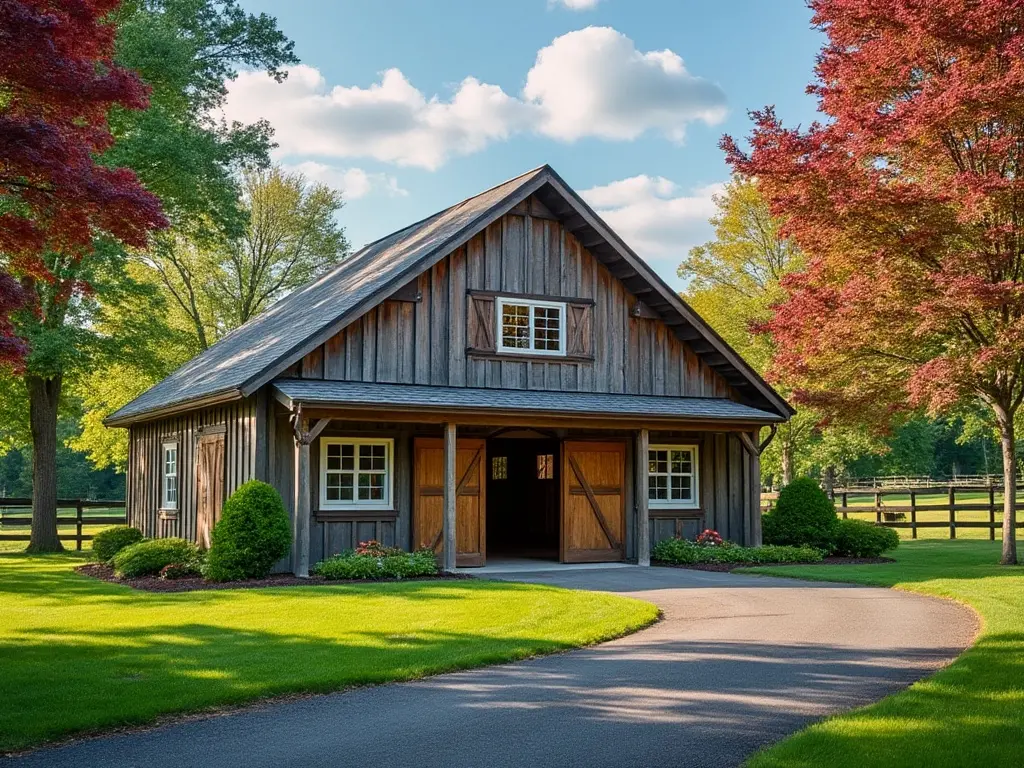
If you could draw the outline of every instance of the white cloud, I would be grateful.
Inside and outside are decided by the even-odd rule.
[[[280,85],[259,72],[242,72],[236,81],[228,84],[229,94],[225,112],[227,118],[248,123],[266,117],[274,127],[279,156],[366,157],[402,165],[436,169],[451,155],[478,151],[492,141],[505,138],[522,123],[523,104],[495,86],[484,84],[471,77],[464,79],[448,103],[436,96],[428,100],[395,68],[382,73],[381,80],[367,88],[337,86],[330,88],[318,70],[305,64],[292,68],[286,81]]]
[[[383,173],[370,173],[360,168],[343,168],[313,161],[305,161],[297,164],[285,166],[287,170],[304,174],[308,178],[341,191],[346,199],[352,200],[364,197],[372,193],[380,192],[389,197],[403,197],[408,195],[408,191],[400,186],[396,177]]]
[[[674,274],[676,268],[691,247],[707,241],[713,234],[708,220],[716,211],[713,196],[723,191],[724,184],[718,183],[684,192],[677,184],[663,177],[640,175],[584,190],[581,194],[601,216],[632,248],[658,268],[663,275]]]
[[[639,52],[631,39],[608,27],[590,27],[560,36],[538,53],[520,97],[509,95],[501,88],[468,76],[460,82],[448,99],[435,95],[429,97],[412,85],[399,69],[386,70],[370,87],[330,85],[317,69],[303,64],[290,70],[288,79],[280,85],[262,73],[246,72],[227,84],[226,118],[249,123],[265,117],[274,127],[278,158],[342,158],[367,157],[398,165],[436,169],[453,156],[473,153],[518,133],[533,132],[569,142],[590,136],[613,140],[632,140],[649,131],[658,131],[674,141],[682,141],[687,123],[699,120],[713,124],[725,116],[725,96],[717,85],[688,73],[681,58],[672,51]]]
[[[689,73],[679,55],[669,50],[641,53],[627,36],[609,27],[590,27],[560,36],[538,53],[535,64],[528,74],[523,95],[541,108],[542,118],[538,129],[546,135],[569,141],[589,136],[618,140],[633,140],[649,130],[658,130],[674,141],[683,141],[686,123],[698,120],[711,124],[719,122],[726,116],[725,95],[717,85]]]
[[[570,10],[576,11],[593,10],[601,0],[549,0],[549,6],[555,6],[560,5]]]

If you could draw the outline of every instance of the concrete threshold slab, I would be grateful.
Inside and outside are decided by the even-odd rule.
[[[474,567],[458,568],[456,572],[482,577],[513,574],[549,572],[559,572],[632,568],[639,567],[634,564],[619,562],[595,563],[562,563],[554,561],[530,559],[510,559],[494,561],[482,567]]]

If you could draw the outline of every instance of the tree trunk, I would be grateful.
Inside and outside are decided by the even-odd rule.
[[[794,462],[793,451],[793,445],[788,441],[783,441],[781,448],[781,456],[782,482],[783,486],[787,485],[793,481],[793,466]]]
[[[836,473],[834,465],[830,465],[825,468],[823,475],[823,485],[826,493],[830,499],[834,499],[835,477]]]
[[[57,489],[56,466],[57,438],[57,417],[62,385],[62,376],[47,378],[29,375],[24,378],[29,398],[33,466],[31,539],[27,551],[33,553],[59,552],[64,550],[58,535],[57,522]]]
[[[999,429],[1003,464],[1003,497],[1002,553],[1000,563],[1004,565],[1014,565],[1018,564],[1016,545],[1016,467],[1014,423],[1013,413],[997,404],[994,409]]]

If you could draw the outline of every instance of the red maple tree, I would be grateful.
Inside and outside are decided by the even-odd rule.
[[[1001,438],[1004,473],[1003,563],[1016,563],[1014,417],[1024,398],[1024,93],[1024,3],[1020,0],[811,0],[815,23],[827,36],[809,92],[817,96],[825,120],[804,130],[785,128],[771,108],[752,114],[755,124],[747,152],[727,135],[721,144],[734,171],[756,178],[773,211],[811,259],[808,270],[787,280],[788,295],[766,327],[778,345],[772,371],[796,386],[796,397],[839,418],[888,420],[894,410],[923,406],[935,413],[979,398],[987,405]]]
[[[114,143],[106,119],[111,108],[144,109],[149,91],[137,76],[113,63],[115,27],[108,21],[119,0],[0,0],[0,363],[22,368],[29,401],[33,449],[33,518],[30,551],[61,550],[56,524],[56,424],[63,372],[51,365],[35,370],[28,337],[47,337],[52,345],[76,300],[92,290],[83,276],[97,238],[113,238],[129,246],[145,246],[149,230],[166,226],[157,198],[146,191],[131,170],[103,166],[97,159]]]
[[[142,188],[131,170],[99,166],[95,159],[114,141],[107,127],[107,113],[113,105],[139,110],[147,105],[147,89],[137,76],[113,64],[114,27],[101,21],[117,8],[119,0],[80,0],[49,2],[45,0],[0,0],[0,252],[5,271],[0,274],[0,363],[18,360],[27,351],[23,342],[13,337],[9,313],[32,298],[17,282],[54,279],[41,254],[55,252],[82,259],[91,251],[94,234],[107,233],[130,245],[144,246],[148,230],[165,225],[157,199]],[[68,294],[81,286],[68,285]]]

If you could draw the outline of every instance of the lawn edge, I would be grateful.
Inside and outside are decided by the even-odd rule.
[[[195,709],[164,713],[140,722],[132,722],[72,732],[54,739],[45,739],[28,746],[10,750],[0,749],[0,758],[9,759],[26,756],[39,751],[55,749],[100,739],[144,733],[187,723],[241,714],[292,702],[347,693],[355,690],[413,683],[442,675],[530,661],[536,659],[566,654],[593,647],[635,634],[660,623],[664,617],[663,611],[650,601],[630,596],[613,595],[617,598],[647,604],[655,607],[655,613],[649,620],[579,645],[540,651],[477,663],[453,664],[421,673],[383,682],[359,683],[333,687],[327,686],[313,690],[283,692],[267,696],[261,696],[237,702]],[[474,578],[474,582],[510,583],[503,580]],[[541,585],[570,592],[591,592],[548,585]],[[75,572],[76,577],[94,578]],[[367,585],[381,582],[367,581]],[[450,581],[468,581],[463,578]],[[350,586],[354,582],[341,582]],[[514,582],[526,585],[531,582]]]
[[[843,718],[872,708],[889,699],[900,696],[922,683],[933,678],[961,660],[963,656],[973,649],[978,640],[986,632],[986,623],[983,615],[972,605],[966,601],[955,597],[923,592],[917,589],[900,585],[871,585],[845,579],[834,578],[830,579],[823,578],[818,581],[846,584],[859,587],[885,589],[912,594],[916,596],[955,603],[969,609],[974,618],[975,628],[969,644],[953,659],[901,689],[873,702],[857,707],[827,715],[792,733],[786,735],[776,741],[761,747],[743,761],[740,768],[747,768],[755,759],[787,741],[800,736],[809,730],[836,719]],[[782,578],[813,583],[811,579],[784,573],[768,573],[762,570],[763,566],[749,566],[733,571],[744,575]],[[803,564],[792,564],[792,567],[802,567]]]

